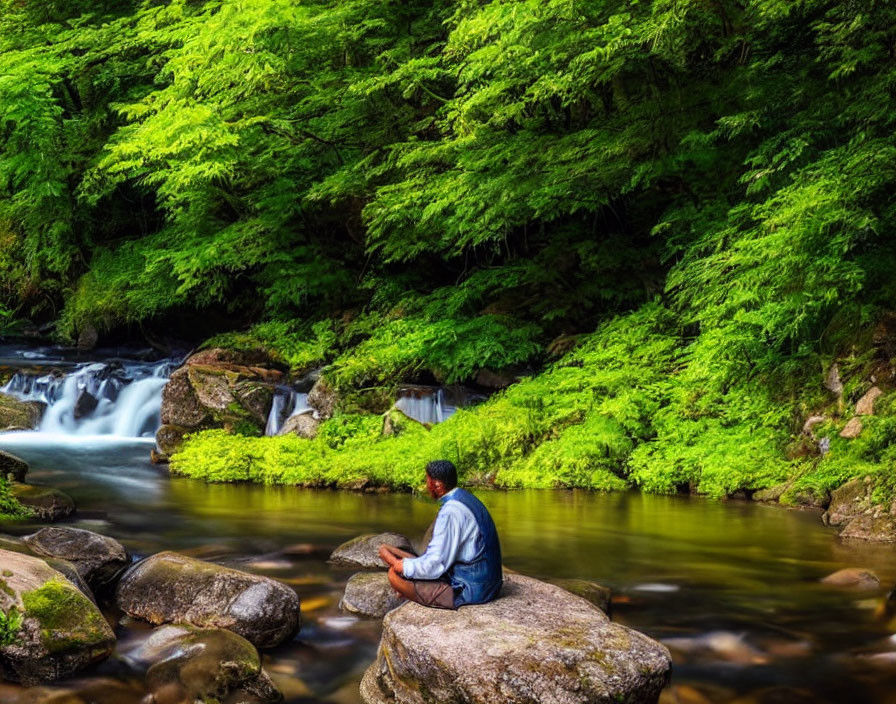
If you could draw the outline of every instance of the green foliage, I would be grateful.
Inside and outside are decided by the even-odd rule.
[[[464,459],[471,473],[508,485],[569,485],[615,488],[629,482],[656,492],[692,487],[715,496],[768,485],[794,473],[825,486],[851,472],[840,452],[802,462],[787,459],[804,418],[825,402],[816,379],[825,362],[846,354],[895,300],[896,154],[893,54],[896,8],[885,2],[684,0],[491,0],[487,2],[223,0],[40,3],[0,0],[0,304],[20,315],[59,319],[61,336],[72,338],[89,323],[109,332],[126,325],[159,326],[186,311],[220,311],[257,326],[214,343],[264,346],[297,372],[326,364],[325,376],[348,395],[412,381],[470,382],[482,370],[541,368],[580,342],[579,350],[491,401],[428,433],[420,449],[402,437],[374,441],[364,426],[309,445],[328,458],[355,453],[350,437],[366,438],[347,475],[385,477],[388,461],[410,482],[423,449]],[[238,454],[245,472],[281,477],[280,461],[299,451],[291,440],[259,441]],[[854,443],[855,462],[886,466],[885,452]],[[339,470],[322,468],[308,476],[336,477]],[[868,436],[887,433],[870,420]]]
[[[30,511],[20,503],[16,499],[12,493],[9,481],[4,477],[0,475],[0,520],[10,520],[28,517],[30,515]]]
[[[0,611],[0,647],[3,647],[14,644],[18,639],[18,634],[24,620],[24,616],[22,612],[13,605],[7,612]]]

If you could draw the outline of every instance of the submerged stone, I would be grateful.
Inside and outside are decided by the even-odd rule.
[[[821,582],[828,585],[845,588],[861,589],[872,590],[880,587],[880,581],[876,574],[870,570],[859,568],[846,568],[833,573],[822,579]]]
[[[259,647],[272,647],[294,636],[300,626],[300,599],[291,588],[275,580],[206,562],[172,552],[163,552],[145,559],[128,570],[119,582],[116,592],[116,604],[129,616],[155,624],[186,623],[201,627],[225,628],[239,634]]]
[[[76,507],[73,499],[62,491],[51,487],[39,486],[27,484],[14,483],[10,485],[12,493],[21,504],[31,509],[35,516],[40,520],[53,522],[69,516],[75,512]]]
[[[240,701],[276,702],[283,698],[261,666],[261,659],[256,649],[249,641],[230,631],[221,629],[202,629],[187,625],[170,625],[158,629],[136,650],[128,655],[128,660],[133,664],[147,669],[145,681],[150,694],[145,704],[160,704],[171,701],[188,703],[218,700],[233,696]]]
[[[558,587],[522,575],[507,574],[501,598],[489,604],[463,607],[456,611],[430,609],[410,602],[386,615],[378,657],[365,674],[360,688],[364,704],[422,704],[433,702],[464,704],[504,704],[511,702],[550,704],[609,704],[623,701],[629,704],[655,703],[669,678],[671,659],[667,648],[642,634],[611,622],[606,615],[590,603]]]

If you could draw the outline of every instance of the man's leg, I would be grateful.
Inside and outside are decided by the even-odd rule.
[[[410,601],[418,601],[416,589],[412,581],[406,579],[397,572],[394,568],[390,568],[388,575],[389,582],[393,589],[401,596]]]
[[[399,595],[408,600],[429,607],[454,610],[454,592],[447,580],[409,580],[398,574],[395,568],[390,568],[388,575],[390,585]]]

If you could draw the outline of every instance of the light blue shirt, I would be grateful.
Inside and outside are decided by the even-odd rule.
[[[431,580],[439,579],[456,561],[471,562],[476,556],[476,545],[480,532],[473,513],[459,501],[449,500],[443,503],[436,517],[432,538],[423,555],[417,558],[407,558],[403,560],[403,576],[408,579]],[[448,498],[455,492],[456,488],[444,495]]]

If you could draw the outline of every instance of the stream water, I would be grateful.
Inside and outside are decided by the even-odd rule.
[[[613,620],[643,631],[667,644],[674,654],[673,685],[663,696],[668,704],[711,702],[738,704],[896,702],[896,624],[878,612],[888,588],[896,584],[896,547],[842,542],[820,522],[820,514],[737,501],[717,502],[695,498],[557,491],[478,492],[496,518],[507,567],[541,578],[571,577],[595,580],[613,588]],[[65,432],[17,432],[0,435],[0,447],[31,462],[30,482],[55,486],[73,496],[80,510],[67,524],[107,534],[121,541],[137,559],[168,548],[279,579],[295,587],[303,602],[303,627],[294,641],[264,653],[265,665],[290,702],[359,704],[358,680],[375,655],[380,623],[345,616],[336,608],[349,572],[330,567],[325,558],[336,545],[361,533],[391,530],[418,538],[436,514],[433,502],[407,494],[361,494],[246,485],[214,485],[168,476],[166,470],[147,461],[152,438]],[[115,657],[75,680],[56,688],[90,693],[75,701],[136,704],[144,694],[140,675],[128,668],[127,653],[146,637],[147,628],[110,612],[120,642]],[[820,585],[820,578],[843,567],[866,567],[879,574],[883,587],[870,593],[844,591]],[[26,689],[0,683],[0,702],[25,702]],[[0,532],[26,534],[37,525],[0,524]]]

